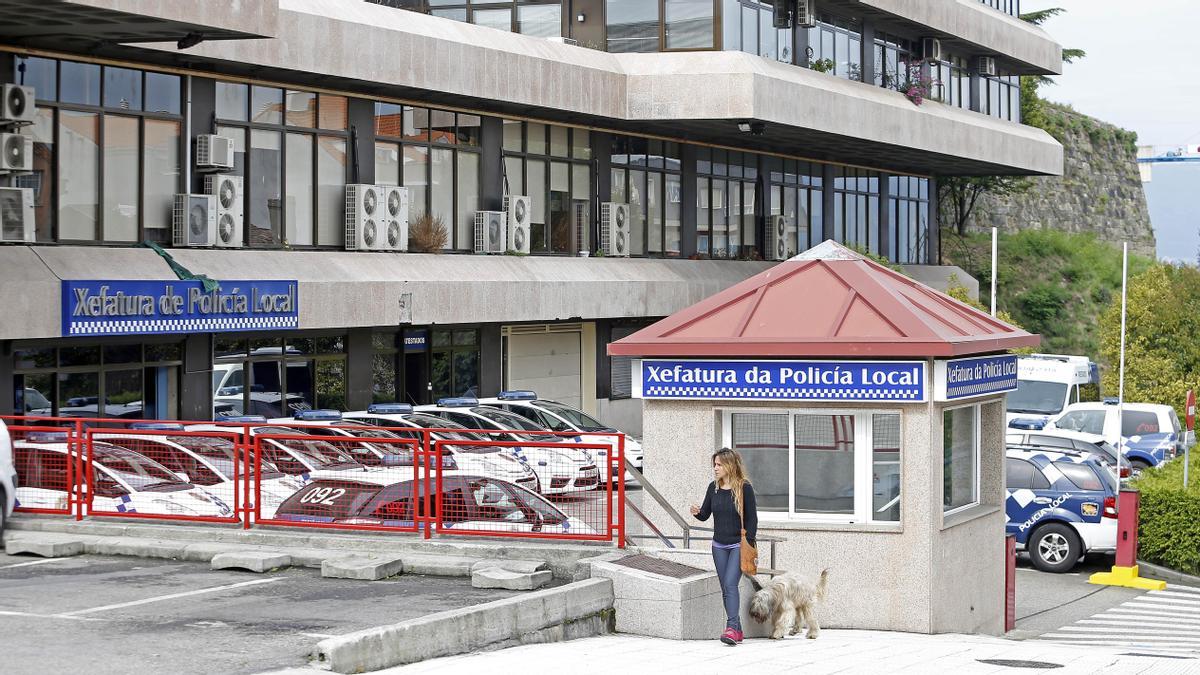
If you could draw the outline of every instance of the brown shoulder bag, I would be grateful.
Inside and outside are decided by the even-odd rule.
[[[758,556],[756,548],[750,545],[746,537],[746,531],[744,527],[744,515],[739,507],[738,511],[742,526],[741,531],[740,558],[740,566],[742,573],[752,577],[757,574],[757,562]],[[744,495],[744,484],[743,486],[743,497]]]

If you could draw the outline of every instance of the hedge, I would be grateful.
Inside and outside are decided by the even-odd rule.
[[[1139,559],[1161,565],[1187,574],[1200,575],[1200,446],[1192,448],[1188,491],[1183,489],[1183,473],[1184,463],[1182,457],[1163,466],[1145,471],[1133,485],[1140,491],[1139,534]]]

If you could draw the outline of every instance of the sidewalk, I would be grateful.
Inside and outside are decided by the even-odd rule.
[[[753,640],[732,648],[715,641],[689,642],[619,635],[592,638],[568,642],[520,646],[510,649],[445,658],[377,672],[392,675],[475,673],[503,674],[556,672],[565,673],[685,673],[689,675],[743,673],[767,674],[783,672],[863,674],[896,673],[1010,674],[1052,672],[1056,675],[1105,673],[1169,675],[1200,672],[1200,659],[1181,659],[1130,655],[1133,651],[1103,647],[1079,648],[1039,642],[1018,642],[993,637],[965,635],[919,635],[871,631],[827,630],[816,641],[797,636],[780,641]],[[1041,668],[1033,664],[988,664],[982,660],[1042,661]],[[291,670],[281,672],[312,675],[313,670]]]

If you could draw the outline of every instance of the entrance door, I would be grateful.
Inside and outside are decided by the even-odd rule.
[[[507,340],[508,351],[506,389],[536,390],[540,398],[552,399],[582,409],[582,330],[529,333],[514,327]]]
[[[430,403],[429,394],[430,385],[427,352],[404,353],[404,384],[403,389],[405,402],[415,405],[422,405]]]

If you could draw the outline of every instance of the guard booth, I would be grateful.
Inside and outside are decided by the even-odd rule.
[[[701,499],[712,476],[710,454],[726,446],[741,452],[757,496],[760,533],[781,538],[775,568],[809,574],[830,569],[829,589],[821,620],[823,626],[920,632],[1003,633],[1005,614],[1005,392],[1016,389],[1017,364],[1009,349],[1036,346],[1040,339],[829,241],[609,346],[609,354],[633,357],[633,395],[644,400],[645,473],[679,514]]]

